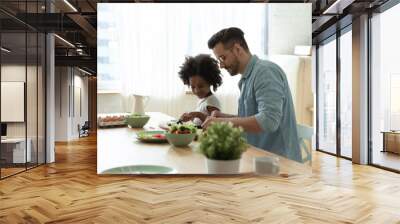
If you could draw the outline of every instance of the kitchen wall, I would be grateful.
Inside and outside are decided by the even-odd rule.
[[[280,65],[287,75],[288,80],[292,94],[296,112],[296,117],[298,122],[309,126],[313,126],[313,98],[312,85],[311,64],[311,60],[309,56],[279,55],[270,55],[268,59]],[[129,97],[125,97],[118,93],[97,93],[98,107],[97,109],[99,114],[106,113],[112,113],[131,112],[133,99]],[[184,92],[174,100],[182,103],[176,108],[174,108],[175,113],[170,113],[169,116],[177,117],[182,113],[186,111],[190,111],[194,109],[198,100],[196,96],[189,94],[185,94]],[[220,96],[217,91],[216,96],[222,99],[222,111],[233,114],[237,114],[237,97],[233,95],[231,96]],[[165,111],[161,111],[158,105],[157,99],[150,98],[145,108],[145,111],[157,111],[165,113]],[[237,88],[235,86],[231,88]]]
[[[126,97],[121,94],[117,93],[97,93],[97,102],[98,100],[97,108],[98,114],[111,113],[132,112],[132,105],[135,100],[130,97]],[[194,94],[182,92],[177,98],[172,100],[179,102],[183,102],[179,106],[168,111],[172,111],[173,112],[162,111],[159,106],[158,107],[160,99],[155,99],[150,97],[145,107],[145,111],[150,112],[156,111],[165,113],[169,115],[177,118],[183,113],[189,111],[193,111],[196,107],[198,99]],[[216,96],[221,100],[222,111],[233,114],[237,114],[237,98],[233,96],[220,96],[217,90]],[[236,88],[236,86],[233,87]]]

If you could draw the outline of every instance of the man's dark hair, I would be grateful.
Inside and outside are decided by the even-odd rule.
[[[223,29],[216,33],[209,39],[208,44],[209,49],[213,49],[217,44],[221,42],[226,48],[233,46],[234,43],[238,43],[241,46],[249,53],[249,49],[247,44],[244,38],[244,32],[240,29],[235,27],[231,27],[229,28]]]
[[[222,83],[221,73],[217,61],[207,54],[200,54],[194,57],[186,57],[185,61],[181,67],[180,71],[178,73],[184,84],[190,86],[189,78],[197,75],[201,77],[211,86],[213,86],[214,92]]]

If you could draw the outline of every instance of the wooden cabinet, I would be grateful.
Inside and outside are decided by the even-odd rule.
[[[383,134],[383,152],[390,152],[400,154],[400,132],[382,132]]]

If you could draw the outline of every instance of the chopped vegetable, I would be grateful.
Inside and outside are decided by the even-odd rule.
[[[163,139],[165,138],[165,135],[161,134],[155,134],[151,137]]]
[[[169,133],[176,134],[187,134],[196,133],[197,131],[196,127],[192,124],[173,124],[170,126]]]

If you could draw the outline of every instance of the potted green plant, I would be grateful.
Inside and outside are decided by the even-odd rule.
[[[234,174],[239,172],[240,162],[241,156],[243,152],[245,152],[248,146],[246,141],[243,135],[243,129],[234,127],[232,123],[220,122],[222,123],[214,123],[210,125],[200,138],[200,143],[199,150],[206,158],[208,173],[213,174]]]

